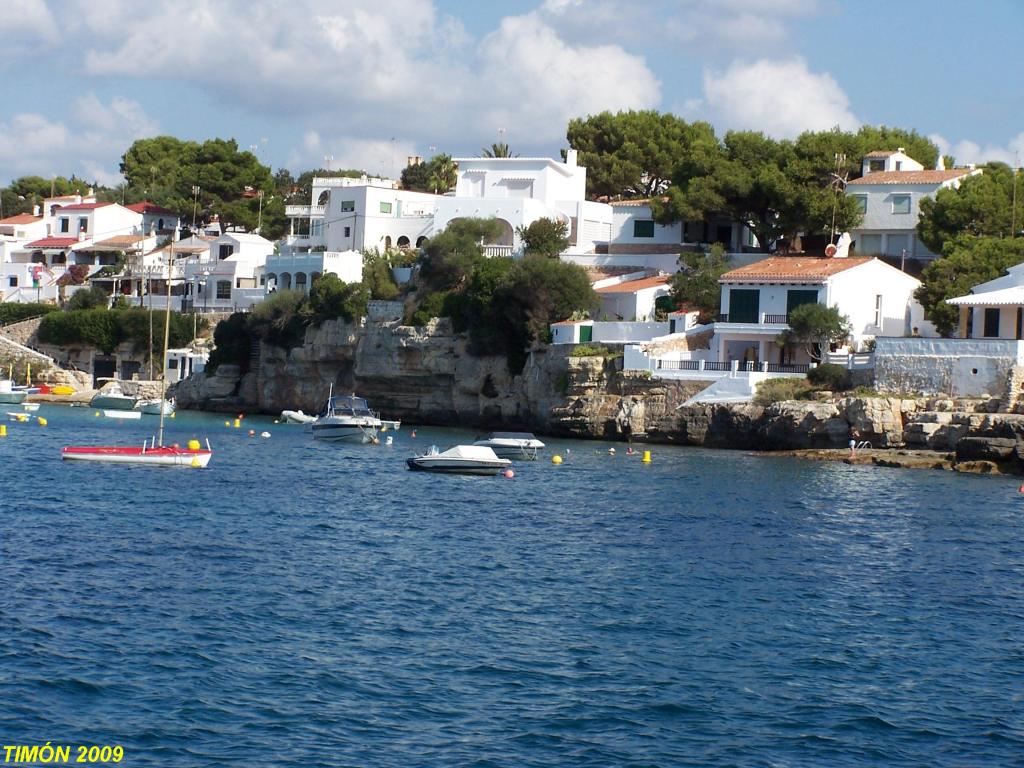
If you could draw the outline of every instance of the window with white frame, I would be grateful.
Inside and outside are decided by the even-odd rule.
[[[857,246],[857,250],[863,255],[882,254],[882,236],[879,234],[864,234],[860,236],[860,241]]]
[[[380,213],[384,214],[388,214],[392,213],[392,202],[385,202],[381,201],[379,207]]]
[[[876,328],[882,328],[883,314],[883,295],[877,294],[875,300],[875,309],[874,324]]]
[[[909,194],[892,195],[892,214],[909,214],[911,210],[911,199]]]
[[[341,212],[355,212],[355,200],[342,200],[340,206]]]
[[[64,233],[69,232],[69,219],[65,217],[61,217],[59,221],[60,221],[60,231]]]
[[[88,232],[88,218],[82,217],[78,219],[79,231],[84,232]]]
[[[867,211],[867,204],[868,200],[867,195],[860,194],[856,195],[852,195],[856,203],[858,211],[862,214],[865,214]]]

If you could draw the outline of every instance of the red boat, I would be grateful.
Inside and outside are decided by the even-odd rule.
[[[176,444],[168,446],[157,445],[155,439],[152,444],[147,443],[140,447],[84,446],[67,446],[62,449],[62,459],[66,460],[165,466],[177,466],[203,468],[207,466],[212,456],[212,450],[207,442],[206,448],[202,448],[197,440],[190,441],[187,448],[182,448]]]

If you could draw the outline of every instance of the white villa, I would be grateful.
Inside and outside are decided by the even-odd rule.
[[[180,267],[184,293],[182,299],[182,311],[233,311],[250,308],[265,297],[265,287],[259,284],[268,259],[273,253],[274,243],[256,234],[228,231],[209,241],[208,248],[175,263]]]
[[[964,339],[995,339],[1018,340],[1024,339],[1024,263],[1009,267],[1006,275],[973,287],[969,295],[948,299],[946,303],[959,307],[959,318],[958,337]]]
[[[911,158],[901,148],[895,151],[878,151],[869,153],[863,160],[862,177],[849,182],[845,192],[857,200],[864,217],[860,226],[851,231],[858,253],[864,255],[883,255],[895,258],[920,259],[932,259],[937,257],[917,238],[916,229],[920,213],[920,200],[925,197],[934,197],[940,188],[957,188],[963,179],[982,172],[972,167],[946,170],[941,167],[936,170],[925,170],[923,165]]]

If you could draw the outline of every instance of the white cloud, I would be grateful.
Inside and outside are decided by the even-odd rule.
[[[965,139],[955,142],[951,142],[939,134],[933,134],[929,138],[936,143],[943,155],[952,155],[957,164],[965,164],[970,163],[979,164],[992,161],[1003,162],[1011,166],[1019,166],[1024,157],[1024,131],[1009,140],[1005,146],[998,146],[990,144],[983,146],[973,141]]]
[[[35,113],[16,114],[5,123],[0,123],[0,164],[4,177],[15,178],[21,175],[69,175],[73,173],[107,185],[115,185],[122,180],[117,170],[117,159],[134,140],[158,132],[158,124],[149,118],[136,102],[116,97],[106,104],[91,93],[83,96],[73,105],[70,122],[54,121]]]
[[[736,62],[723,72],[706,70],[704,74],[703,99],[686,102],[683,113],[692,118],[708,119],[723,129],[744,129],[759,130],[778,138],[791,138],[806,130],[824,130],[837,126],[846,130],[856,129],[861,122],[850,110],[849,99],[829,73],[812,73],[803,59],[797,57],[783,61],[763,60],[750,63]]]
[[[304,134],[301,147],[293,151],[288,160],[290,167],[305,168],[329,167],[333,169],[355,169],[365,171],[369,174],[397,178],[406,164],[407,157],[418,153],[412,141],[383,139],[366,139],[340,134],[323,135],[315,130],[309,130]]]

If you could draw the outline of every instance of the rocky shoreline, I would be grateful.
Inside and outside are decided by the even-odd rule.
[[[852,462],[894,466],[929,466],[966,471],[1024,473],[1024,415],[1000,413],[998,399],[959,400],[886,396],[825,398],[814,401],[785,401],[768,405],[682,405],[708,382],[654,379],[644,372],[622,372],[621,358],[573,357],[569,347],[536,348],[521,375],[509,375],[504,358],[470,356],[465,337],[453,332],[449,323],[442,319],[422,328],[377,323],[360,326],[331,321],[307,331],[304,346],[288,350],[262,344],[245,373],[236,366],[222,366],[212,375],[195,375],[171,389],[180,407],[225,412],[261,412],[275,415],[288,408],[317,413],[332,385],[336,392],[357,391],[386,417],[416,424],[486,429],[523,429],[550,436],[658,443],[789,453],[807,458],[848,459],[847,437],[854,428],[868,449]]]

